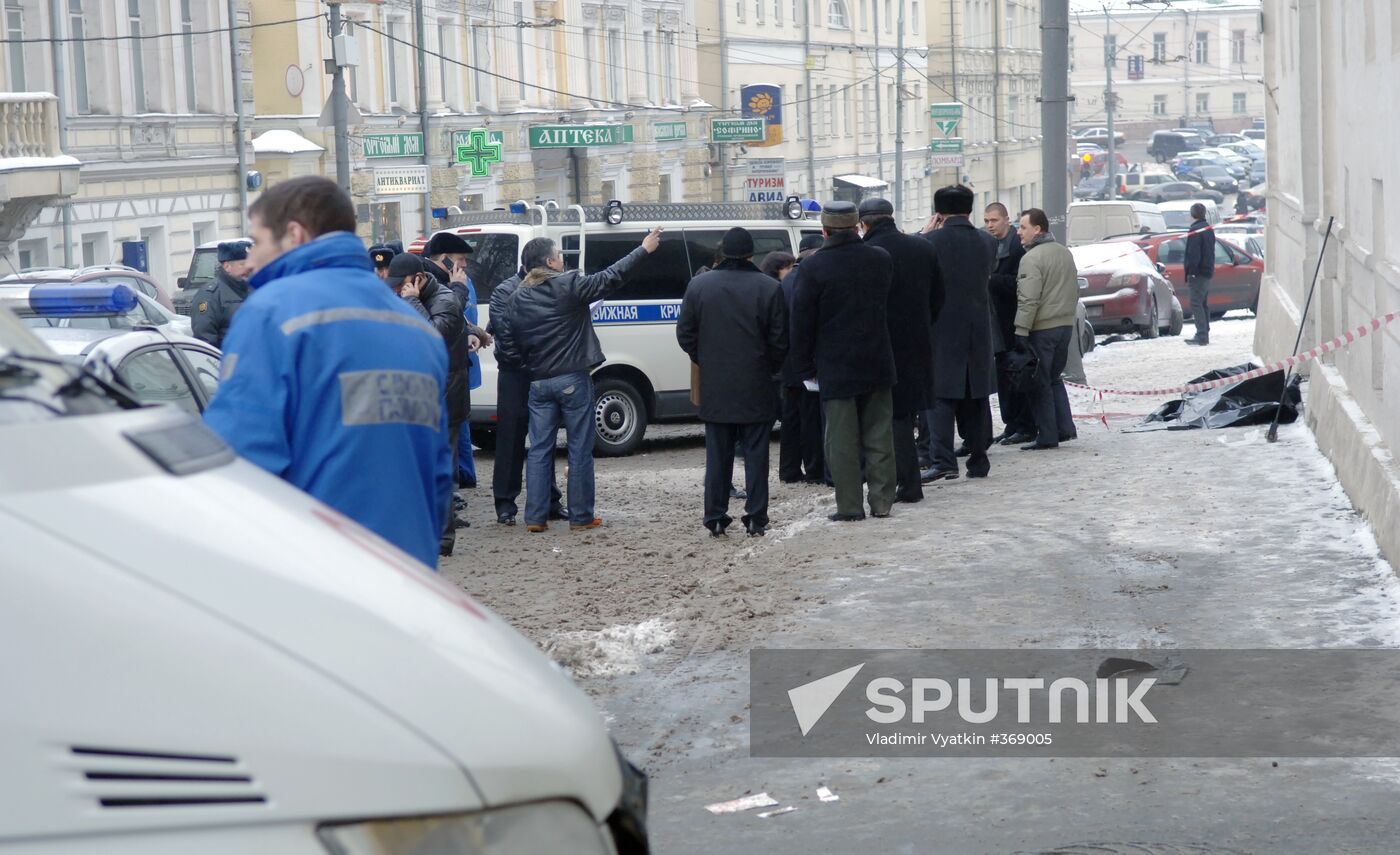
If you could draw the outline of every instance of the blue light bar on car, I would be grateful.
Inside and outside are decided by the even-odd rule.
[[[44,317],[106,317],[119,316],[131,311],[138,305],[135,290],[124,284],[54,284],[50,285],[36,285],[30,288],[27,299],[30,310],[36,315]]]

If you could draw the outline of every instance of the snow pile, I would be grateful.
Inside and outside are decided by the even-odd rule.
[[[613,626],[600,631],[572,631],[557,633],[544,644],[544,651],[577,678],[593,676],[610,676],[638,673],[643,656],[662,652],[673,642],[675,630],[655,617],[637,624]]]
[[[253,149],[256,153],[265,154],[289,154],[311,152],[324,152],[324,148],[291,130],[283,129],[273,129],[265,132],[252,140]]]

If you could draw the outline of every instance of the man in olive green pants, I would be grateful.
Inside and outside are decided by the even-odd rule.
[[[863,243],[857,233],[858,211],[851,202],[829,202],[820,214],[824,237],[823,247],[796,267],[790,337],[796,375],[819,390],[826,418],[824,440],[827,463],[836,492],[837,511],[828,518],[839,522],[863,520],[861,457],[863,453],[870,511],[874,517],[888,516],[896,494],[896,469],[893,450],[892,389],[897,378],[887,319],[887,306],[894,268],[886,250]]]
[[[865,458],[865,479],[869,489],[869,506],[874,517],[887,517],[895,499],[896,485],[892,425],[893,411],[891,390],[886,388],[859,397],[832,399],[824,402],[826,460],[834,482],[838,517],[863,517],[864,505],[861,489],[861,453]]]

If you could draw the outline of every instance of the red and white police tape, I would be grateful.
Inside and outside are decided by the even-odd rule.
[[[1156,397],[1194,393],[1229,385],[1287,369],[1315,360],[1325,354],[1340,350],[1376,331],[1400,318],[1400,313],[1391,312],[1370,321],[1331,340],[1309,350],[1243,373],[1205,382],[1155,389],[1120,389],[1096,387],[1064,381],[1064,386],[1093,392],[1100,402],[1105,395],[1144,397]]]

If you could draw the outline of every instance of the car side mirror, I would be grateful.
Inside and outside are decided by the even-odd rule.
[[[1167,274],[1167,270],[1166,265],[1160,262],[1156,262],[1155,266],[1158,272],[1165,277]]]
[[[188,288],[188,277],[181,277],[177,278],[177,287],[182,290]]]
[[[1077,282],[1079,290],[1087,290],[1089,286],[1089,280],[1084,277],[1078,277]]]

